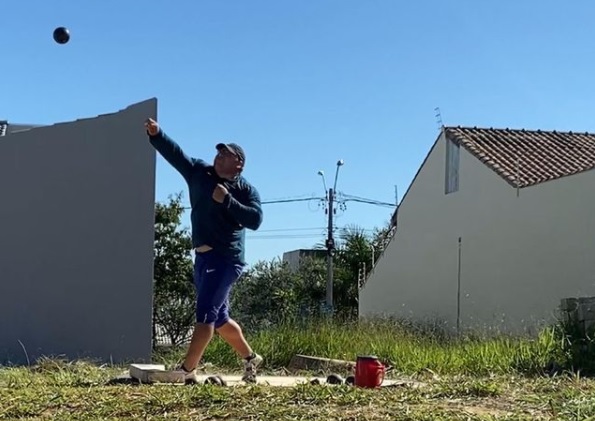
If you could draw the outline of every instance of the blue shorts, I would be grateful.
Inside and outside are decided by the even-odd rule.
[[[196,317],[196,323],[214,324],[217,329],[229,321],[229,295],[232,286],[239,278],[243,270],[244,265],[230,261],[217,254],[214,250],[202,253],[196,253],[194,265],[194,282],[197,294]]]

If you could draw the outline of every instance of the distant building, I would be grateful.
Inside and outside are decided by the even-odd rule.
[[[325,258],[326,254],[326,250],[322,249],[299,249],[283,253],[282,261],[288,263],[292,270],[297,270],[300,266],[304,258],[312,257]]]
[[[26,130],[29,130],[33,128],[40,127],[40,125],[22,124],[16,124],[10,123],[6,120],[0,120],[0,136],[4,136]]]

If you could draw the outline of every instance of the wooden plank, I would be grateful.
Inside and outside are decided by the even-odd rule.
[[[356,363],[352,361],[324,358],[299,354],[296,354],[291,360],[287,368],[294,371],[301,370],[343,370],[352,371],[355,367]]]

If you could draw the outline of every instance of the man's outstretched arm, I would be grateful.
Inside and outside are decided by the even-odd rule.
[[[154,120],[148,119],[145,125],[147,129],[147,133],[151,144],[164,158],[168,162],[187,180],[189,179],[192,172],[193,164],[193,159],[186,155],[179,145],[164,132]]]

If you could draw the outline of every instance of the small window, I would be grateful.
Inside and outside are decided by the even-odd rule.
[[[446,164],[445,187],[445,194],[446,194],[458,191],[459,185],[459,153],[460,145],[454,142],[450,139],[446,139]]]

